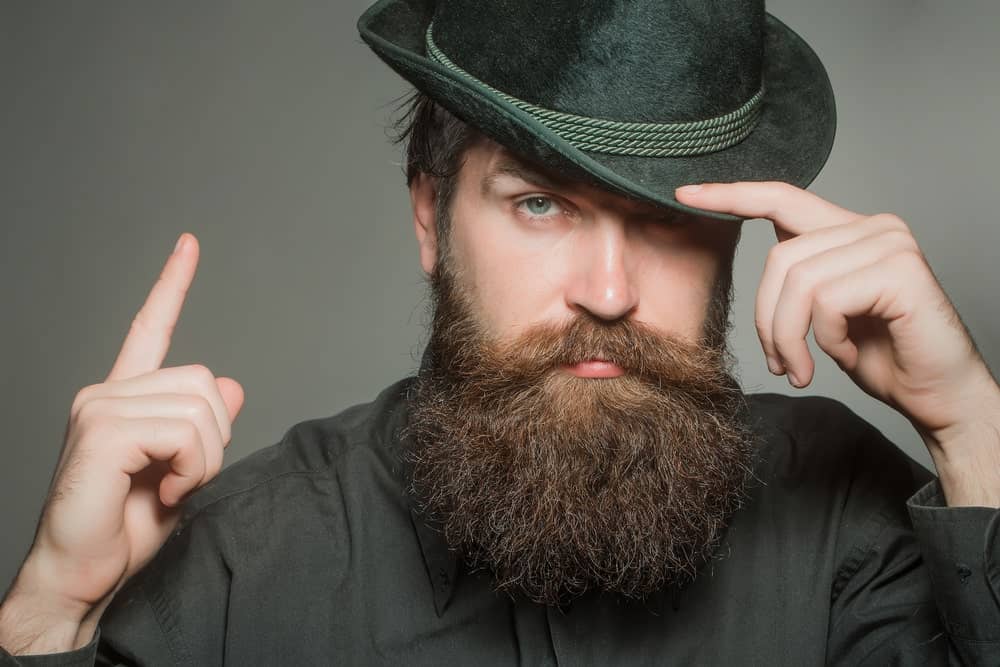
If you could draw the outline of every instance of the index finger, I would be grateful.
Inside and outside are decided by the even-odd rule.
[[[696,187],[684,186],[676,190],[677,198],[685,204],[700,208],[728,213],[744,218],[765,218],[775,223],[776,234],[782,240],[818,229],[848,223],[858,219],[862,215],[836,205],[808,191],[780,181],[760,182],[745,181],[732,183],[706,183]]]
[[[172,334],[197,267],[199,249],[197,240],[192,234],[184,233],[179,239],[176,248],[166,261],[164,268],[142,307],[135,316],[116,360],[106,381],[125,379],[153,371],[159,368],[168,351]]]

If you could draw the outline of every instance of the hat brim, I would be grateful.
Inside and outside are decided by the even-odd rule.
[[[375,53],[402,77],[470,125],[517,154],[556,170],[586,177],[601,186],[624,195],[712,219],[733,221],[743,219],[734,215],[690,207],[677,201],[673,193],[678,186],[694,183],[749,181],[783,181],[805,188],[815,179],[831,152],[837,123],[834,96],[826,70],[813,50],[796,33],[770,14],[766,14],[763,83],[765,92],[758,124],[747,138],[732,147],[704,155],[680,157],[638,157],[587,152],[574,147],[529,114],[498,96],[481,91],[426,55],[424,37],[433,13],[433,0],[382,0],[367,10],[358,21],[359,34]]]

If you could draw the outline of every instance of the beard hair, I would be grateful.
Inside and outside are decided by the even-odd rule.
[[[530,327],[512,341],[497,341],[487,335],[446,255],[431,278],[434,318],[423,362],[409,397],[410,413],[403,440],[411,493],[418,513],[441,531],[445,540],[473,569],[493,572],[496,590],[546,605],[562,605],[593,589],[640,599],[668,585],[689,583],[717,549],[729,519],[743,502],[752,473],[756,446],[744,394],[728,368],[734,364],[725,342],[728,317],[728,282],[717,287],[700,342],[693,345],[659,333],[643,323],[621,319],[609,322],[583,312],[567,324],[544,323]],[[617,378],[584,379],[559,370],[560,366],[598,357],[614,362],[626,372]]]

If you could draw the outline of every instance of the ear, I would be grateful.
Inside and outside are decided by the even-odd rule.
[[[423,270],[429,275],[433,272],[437,259],[436,201],[437,195],[437,180],[424,173],[419,173],[412,179],[409,189],[414,222],[414,226],[420,252],[420,259]]]

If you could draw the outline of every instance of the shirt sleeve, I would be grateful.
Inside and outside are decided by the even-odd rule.
[[[1000,664],[1000,540],[997,535],[1000,524],[1000,509],[981,507],[946,507],[938,481],[934,479],[909,499],[907,506],[927,569],[943,629],[969,664]]]
[[[139,665],[194,664],[200,665],[221,664],[223,632],[228,578],[224,563],[220,559],[216,533],[211,522],[195,520],[176,529],[154,558],[117,592],[100,620],[97,632],[89,644],[77,650],[53,654],[18,656],[0,653],[0,667],[77,667],[94,665],[102,667]]]
[[[956,508],[943,505],[937,480],[930,481],[909,497],[905,504],[872,512],[862,529],[863,538],[851,548],[832,590],[830,631],[827,652],[827,665],[918,665],[995,666],[1000,664],[1000,606],[997,593],[1000,579],[997,532],[1000,510],[984,508]]]
[[[208,512],[185,517],[151,561],[117,592],[101,618],[95,636],[87,646],[70,652],[41,655],[16,656],[0,653],[0,667],[59,667],[188,664],[203,665],[222,664],[229,573],[222,556],[224,549],[217,522],[206,516]]]
[[[90,643],[76,650],[61,653],[13,656],[0,646],[0,667],[91,667],[96,664],[98,647],[100,640],[100,630],[98,629]]]
[[[874,427],[845,407],[829,406],[838,428],[829,428],[830,417],[803,422],[794,433],[799,439],[814,439],[822,451],[838,451],[850,463],[842,470],[830,465],[829,474],[839,476],[842,493],[834,495],[837,532],[834,545],[836,569],[832,582],[825,664],[841,666],[874,665],[918,666],[933,665],[1000,665],[1000,541],[997,537],[1000,510],[977,507],[946,507],[937,478]]]

